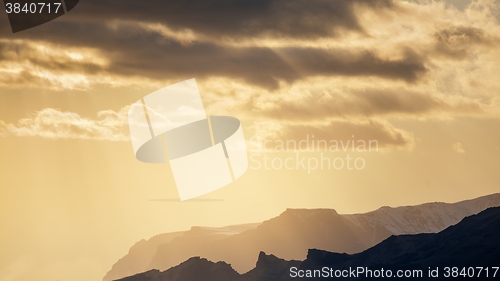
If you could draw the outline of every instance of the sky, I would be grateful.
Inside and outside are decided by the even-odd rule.
[[[276,216],[288,208],[334,208],[340,213],[360,213],[386,206],[400,206],[439,201],[454,202],[499,192],[500,158],[500,1],[489,0],[461,1],[345,0],[198,0],[180,1],[82,0],[71,12],[45,25],[12,34],[5,11],[0,11],[0,227],[0,281],[67,281],[99,280],[134,243],[161,233],[188,229],[192,226],[218,226],[262,221]],[[195,77],[208,115],[228,115],[240,118],[248,144],[250,167],[246,174],[228,186],[193,201],[179,202],[175,183],[168,164],[147,164],[136,161],[129,138],[127,114],[130,105],[153,91]],[[306,142],[307,152],[284,147],[279,144]],[[369,151],[357,145],[372,140],[378,145]],[[315,140],[327,141],[329,149],[314,149]],[[325,157],[332,168],[319,165]],[[348,148],[355,141],[355,149]]]

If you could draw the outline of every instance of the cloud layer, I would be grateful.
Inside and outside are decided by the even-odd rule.
[[[283,136],[294,137],[292,132],[334,132],[348,137],[354,133],[380,139],[384,146],[411,147],[413,142],[411,133],[391,126],[390,118],[451,119],[460,116],[472,116],[478,118],[499,118],[500,104],[496,73],[500,72],[500,50],[496,47],[500,41],[499,3],[493,0],[472,1],[459,9],[443,1],[341,0],[254,0],[232,1],[221,0],[157,1],[146,5],[136,1],[105,1],[90,0],[83,2],[68,15],[45,25],[13,35],[3,22],[0,26],[0,87],[7,90],[15,88],[87,90],[97,86],[125,87],[146,84],[160,87],[194,77],[198,79],[207,110],[215,114],[237,113],[241,119],[250,123],[279,124]],[[119,126],[107,126],[101,118],[83,121],[73,113],[43,109],[38,114],[13,124],[2,124],[3,131],[14,135],[69,136],[98,139],[124,139]],[[52,128],[56,119],[66,120],[57,128]]]

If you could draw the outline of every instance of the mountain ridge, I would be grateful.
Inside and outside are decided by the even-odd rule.
[[[309,249],[314,248],[335,252],[344,252],[352,254],[365,250],[379,243],[392,235],[424,233],[436,233],[451,225],[458,223],[464,217],[478,213],[488,207],[500,206],[500,193],[493,194],[454,203],[433,202],[413,206],[391,207],[381,207],[373,211],[361,214],[339,214],[333,209],[324,208],[312,209],[302,209],[288,208],[278,216],[252,226],[247,229],[241,228],[233,234],[226,231],[224,235],[183,235],[160,245],[152,245],[157,248],[153,254],[151,250],[136,259],[141,259],[140,267],[133,265],[135,273],[142,272],[152,269],[165,270],[182,262],[193,256],[199,256],[215,261],[224,261],[232,265],[235,270],[241,273],[251,270],[255,264],[254,258],[262,251],[273,254],[287,260],[304,260]],[[113,269],[105,276],[104,281],[108,281],[130,275],[130,269],[125,272],[122,268],[129,268],[123,263],[121,267],[115,264]],[[194,233],[197,228],[193,227],[190,231]]]
[[[294,260],[290,261],[282,259],[270,254],[259,252],[257,263],[253,269],[244,274],[238,274],[229,264],[222,262],[212,262],[201,258],[203,266],[199,267],[200,257],[192,258],[163,272],[155,270],[135,275],[118,281],[184,281],[207,280],[232,281],[277,281],[302,280],[331,280],[331,276],[321,276],[313,278],[300,278],[291,276],[293,267],[295,272],[311,272],[315,270],[319,272],[324,268],[336,270],[361,267],[377,270],[383,269],[393,274],[399,270],[409,269],[414,273],[421,270],[422,277],[417,279],[431,279],[428,275],[428,268],[440,268],[440,276],[431,280],[449,280],[454,278],[445,277],[444,267],[490,267],[499,266],[500,254],[500,207],[491,207],[478,214],[467,217],[457,224],[449,227],[438,233],[415,234],[409,235],[392,235],[377,245],[360,253],[354,254],[336,253],[315,249],[309,249],[305,260],[301,261]],[[342,278],[348,280],[381,280],[373,276],[360,275]],[[205,278],[192,277],[193,272],[200,270],[205,274]],[[485,280],[484,272],[479,280]],[[468,276],[469,280],[478,280]]]

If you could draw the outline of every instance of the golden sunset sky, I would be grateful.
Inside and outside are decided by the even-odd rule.
[[[454,202],[500,191],[500,0],[459,1],[343,0],[249,0],[241,1],[203,0],[181,1],[82,0],[71,13],[39,27],[13,34],[4,10],[0,15],[0,281],[98,281],[136,241],[162,233],[188,229],[192,226],[219,226],[261,221],[276,216],[287,208],[334,208],[340,213],[366,212],[384,206],[399,206],[438,201]],[[324,153],[329,157],[362,157],[367,165],[361,170],[250,169],[236,182],[193,201],[177,203],[178,193],[168,164],[145,164],[136,160],[129,140],[127,120],[128,106],[153,91],[190,78],[196,78],[207,113],[211,115],[229,115],[241,119],[246,140],[256,136],[269,140],[304,140],[307,135],[326,140],[378,140],[379,151]],[[268,157],[283,159],[296,155],[289,152],[267,152]],[[301,153],[305,157],[319,157],[319,152]]]

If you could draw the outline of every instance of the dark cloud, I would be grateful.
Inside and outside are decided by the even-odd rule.
[[[199,33],[213,37],[220,38],[229,36],[235,38],[259,36],[265,35],[291,37],[310,38],[334,36],[336,30],[343,29],[361,31],[354,8],[356,5],[376,9],[388,8],[393,6],[392,0],[231,0],[187,0],[147,1],[147,5],[143,1],[129,0],[113,0],[109,1],[87,0],[80,3],[73,12],[72,17],[84,20],[107,20],[114,19],[149,22],[162,23],[174,29],[183,29],[187,28]]]
[[[379,57],[374,53],[370,51],[355,52],[342,49],[332,49],[328,50],[320,49],[302,49],[294,48],[286,49],[287,48],[278,51],[287,58],[287,61],[292,61],[294,66],[306,73],[321,75],[371,76],[375,76],[403,80],[410,82],[417,80],[418,76],[426,71],[424,64],[424,59],[408,51],[403,59],[393,60],[383,59]]]
[[[182,79],[196,77],[222,76],[241,80],[267,88],[277,88],[279,80],[291,82],[310,76],[372,76],[415,82],[421,74],[426,72],[423,59],[408,52],[404,58],[396,60],[383,59],[371,50],[328,49],[289,47],[276,48],[260,47],[238,47],[222,44],[216,40],[200,41],[185,45],[151,30],[147,31],[136,22],[162,23],[174,30],[190,29],[206,38],[231,38],[236,40],[269,35],[275,38],[314,38],[335,36],[340,29],[362,32],[356,16],[356,6],[372,9],[384,9],[394,7],[391,0],[192,0],[150,1],[146,4],[135,0],[108,1],[84,0],[70,13],[50,23],[12,35],[2,32],[2,37],[45,41],[65,47],[89,47],[99,49],[110,59],[110,66],[105,70],[110,73],[128,76],[139,76],[157,79]],[[74,67],[81,68],[87,73],[98,73],[104,70],[92,64],[72,66],[63,62],[44,62],[44,67],[57,70],[77,71]],[[28,58],[35,64],[41,63],[35,58]],[[114,20],[119,20],[119,24],[111,26]]]
[[[436,42],[435,48],[438,53],[446,55],[446,56],[458,59],[462,59],[466,57],[470,54],[471,50],[474,46],[489,44],[496,40],[489,38],[484,30],[477,28],[465,26],[451,26],[453,27],[444,28],[437,31],[434,35]]]
[[[113,59],[112,71],[120,74],[129,75],[136,74],[159,78],[177,76],[192,77],[222,76],[245,80],[251,83],[270,88],[277,88],[279,79],[291,82],[303,78],[313,76],[328,76],[332,75],[347,76],[375,76],[411,82],[415,81],[420,74],[425,72],[424,62],[417,62],[409,58],[393,61],[384,60],[369,52],[358,53],[342,50],[331,50],[308,48],[282,48],[278,50],[262,47],[250,47],[240,48],[222,47],[210,44],[195,44],[187,47],[174,43],[161,46],[150,47],[147,52],[131,49],[123,52],[123,56]],[[130,62],[129,58],[134,58],[134,62]]]
[[[392,0],[170,0],[166,1],[152,0],[146,2],[134,0],[83,0],[71,12],[56,20],[56,22],[78,22],[82,23],[111,21],[115,20],[157,23],[161,23],[175,30],[189,29],[197,33],[217,39],[225,37],[238,38],[268,36],[292,38],[314,38],[335,36],[339,30],[364,31],[358,22],[356,7],[381,10],[395,7]],[[9,25],[1,25],[0,32],[10,33]],[[37,31],[25,31],[30,34]]]
[[[412,82],[426,71],[423,60],[409,52],[403,59],[395,60],[384,59],[369,51],[352,51],[340,49],[328,49],[289,47],[278,48],[258,47],[235,47],[205,42],[200,42],[187,45],[169,40],[154,32],[148,32],[133,24],[120,25],[114,28],[107,27],[102,23],[89,23],[85,24],[64,22],[65,23],[47,24],[39,27],[36,32],[27,31],[21,33],[33,40],[46,40],[54,44],[95,48],[101,50],[109,59],[111,63],[106,71],[122,75],[140,76],[161,79],[181,79],[195,77],[221,76],[239,79],[268,88],[277,88],[279,79],[290,82],[306,77],[335,75],[346,76],[375,76]],[[61,69],[70,67],[53,63],[45,66]],[[87,71],[98,71],[101,69],[92,69],[90,61]]]

